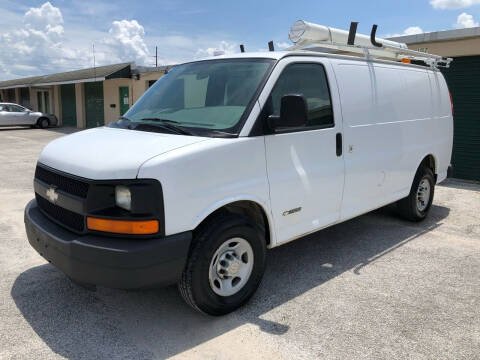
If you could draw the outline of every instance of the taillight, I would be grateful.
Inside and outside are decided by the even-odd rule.
[[[454,111],[453,100],[452,95],[449,91],[450,100],[451,104],[451,110],[452,116],[454,115]]]

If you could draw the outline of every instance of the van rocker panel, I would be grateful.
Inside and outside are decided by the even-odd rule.
[[[124,289],[147,288],[167,285],[175,283],[179,280],[185,265],[192,236],[192,232],[186,232],[160,238],[146,239],[128,239],[94,235],[79,235],[69,231],[49,220],[40,210],[35,199],[26,205],[24,218],[27,235],[30,244],[38,253],[73,280],[82,283]]]

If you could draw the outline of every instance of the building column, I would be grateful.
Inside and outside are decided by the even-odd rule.
[[[77,128],[86,128],[85,100],[84,97],[85,96],[84,91],[84,84],[82,83],[75,83],[75,90],[76,106],[76,110]]]
[[[58,121],[58,125],[63,125],[63,122],[61,110],[61,100],[60,89],[60,85],[54,85],[53,88],[53,112],[56,117],[57,117]]]
[[[14,89],[15,91],[15,102],[16,104],[20,104],[20,88],[16,88]]]
[[[35,90],[31,87],[29,87],[30,95],[30,101],[31,109],[36,112],[36,111],[40,110],[38,108],[37,91],[33,91]]]

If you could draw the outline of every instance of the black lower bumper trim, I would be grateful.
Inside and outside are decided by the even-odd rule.
[[[74,280],[81,283],[99,285],[108,287],[128,289],[153,287],[171,284],[178,281],[185,265],[192,236],[191,232],[186,232],[160,238],[148,239],[129,239],[92,235],[79,235],[69,231],[49,220],[39,209],[34,199],[25,208],[24,220],[28,239],[32,247],[48,261]]]

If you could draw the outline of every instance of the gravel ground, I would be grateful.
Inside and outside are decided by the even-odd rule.
[[[431,215],[424,223],[414,224],[398,219],[392,207],[384,208],[270,251],[268,257],[268,268],[259,291],[248,305],[233,314],[217,319],[196,313],[184,304],[175,287],[146,291],[124,291],[101,288],[92,292],[72,284],[65,276],[43,260],[28,244],[23,225],[23,207],[33,196],[32,181],[36,159],[45,143],[72,130],[0,129],[0,359],[16,358],[129,359],[199,358],[206,359],[392,359],[480,359],[480,185],[452,180],[437,187]]]

